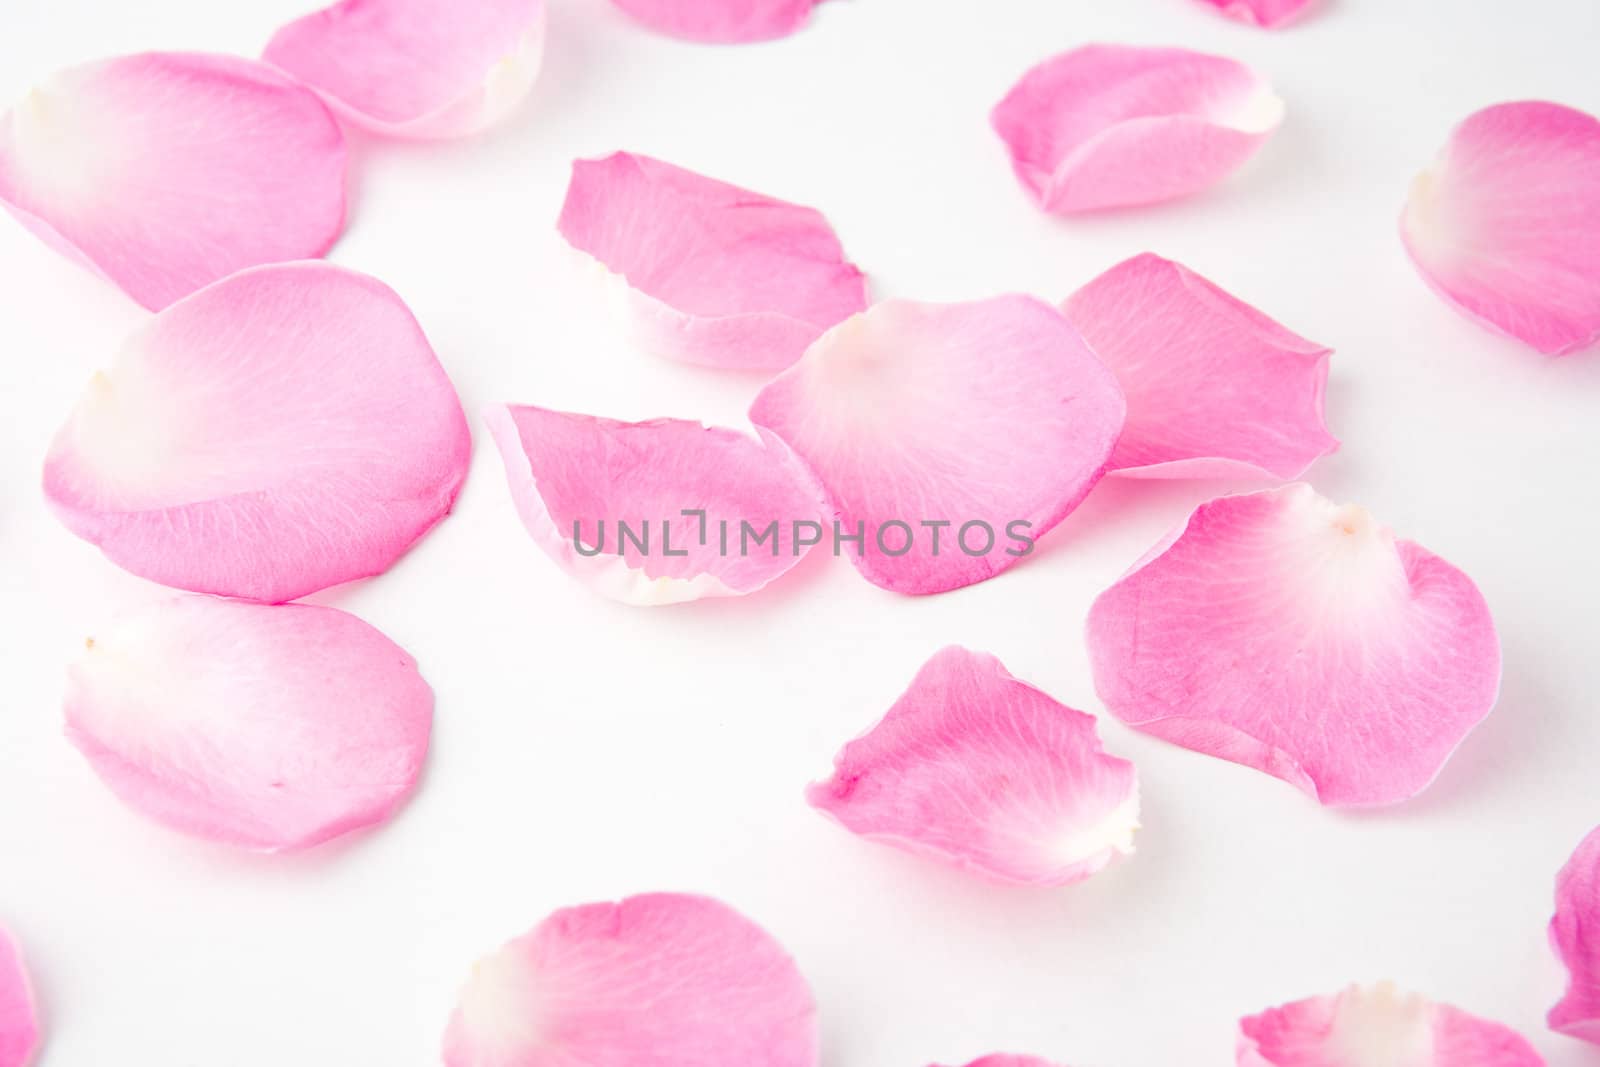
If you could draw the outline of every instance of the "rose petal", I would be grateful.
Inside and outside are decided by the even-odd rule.
[[[1278,28],[1298,20],[1315,6],[1316,0],[1198,0],[1228,17],[1265,28]]]
[[[1131,853],[1139,806],[1134,765],[1102,752],[1094,718],[1060,703],[1009,674],[997,658],[951,646],[932,657],[879,724],[841,749],[831,779],[808,787],[808,802],[857,834],[1006,882],[1062,886],[1091,876],[1120,854]]]
[[[0,928],[0,1067],[23,1067],[30,1062],[39,1042],[39,1029],[33,993],[20,950],[14,940],[4,928]]]
[[[1549,1011],[1547,1021],[1552,1029],[1600,1045],[1600,828],[1588,835],[1559,873],[1556,885],[1556,911],[1549,928],[1550,941],[1569,973],[1568,985],[1562,1000]]]
[[[790,569],[826,532],[820,521],[820,491],[786,446],[768,434],[757,440],[739,432],[674,418],[632,423],[520,405],[492,407],[485,415],[505,465],[512,495],[524,523],[537,544],[564,569],[603,595],[629,604],[656,605],[754,592]],[[797,534],[796,523],[810,523]]]
[[[760,392],[751,409],[752,421],[777,433],[811,466],[825,486],[843,535],[861,534],[860,541],[842,546],[865,577],[884,588],[915,594],[944,591],[987,579],[1011,566],[1079,503],[1102,475],[1124,418],[1123,398],[1112,375],[1059,313],[1031,297],[1012,295],[968,303],[940,305],[887,300],[835,327]]]
[[[993,111],[990,121],[1007,146],[1016,176],[1046,211],[1061,214],[1152,203],[1190,195],[1221,180],[1254,155],[1281,122],[1284,105],[1259,74],[1234,60],[1179,49],[1090,44],[1048,59],[1031,69]]]
[[[1359,506],[1339,506],[1300,485],[1210,501],[1095,602],[1089,616],[1088,641],[1096,688],[1109,709],[1127,723],[1186,747],[1252,767],[1290,782],[1326,805],[1368,805],[1398,802],[1422,790],[1495,701],[1500,677],[1500,648],[1485,601],[1467,575],[1414,543],[1397,540]]]
[[[1402,240],[1423,278],[1449,303],[1483,325],[1553,355],[1569,352],[1600,341],[1600,119],[1558,104],[1532,101],[1502,104],[1476,112],[1457,127],[1436,163],[1414,181],[1401,221]]]
[[[321,256],[344,228],[346,143],[337,123],[317,96],[267,65],[229,56],[180,53],[148,53],[105,60],[65,70],[36,89],[0,122],[0,202],[46,242],[107,277],[145,307],[156,310],[239,269],[263,263]]]
[[[1146,253],[1113,267],[1067,298],[1062,310],[1099,357],[1113,370],[1128,402],[1127,421],[1111,460],[1111,472],[1133,477],[1167,478],[1256,477],[1295,478],[1315,459],[1338,448],[1322,417],[1329,349],[1304,340],[1180,264]]]
[[[97,375],[51,447],[43,473],[46,495],[66,525],[131,572],[179,588],[272,601],[291,600],[324,587],[384,571],[451,508],[469,459],[470,438],[457,397],[416,321],[394,293],[375,279],[320,262],[266,266],[232,276],[166,309],[126,341],[112,372]]]
[[[507,118],[528,94],[539,70],[545,37],[546,9],[544,0],[478,0],[464,5],[455,0],[344,0],[279,28],[263,57],[319,92],[339,114],[355,124],[385,135],[413,138],[456,137],[479,132]]]
[[[1011,1054],[992,1054],[971,1062],[966,1067],[1058,1067],[1058,1065],[1037,1057]]]
[[[1238,1067],[1542,1067],[1544,1061],[1520,1035],[1503,1025],[1477,1017],[1449,1005],[1433,1003],[1418,995],[1401,993],[1389,982],[1367,988],[1352,986],[1340,993],[1301,1000],[1241,1019],[1237,1056]]]
[[[682,39],[712,43],[742,43],[780,38],[794,33],[804,25],[818,0],[612,0],[617,7],[641,23],[658,32]]]
[[[68,736],[108,787],[128,806],[170,827],[198,837],[261,850],[301,849],[388,818],[415,786],[428,746],[434,697],[410,656],[366,622],[337,609],[299,604],[271,605],[182,595],[120,620],[109,631],[90,640],[82,658],[70,670],[65,709]]]
[[[863,275],[846,258],[836,236],[819,212],[738,188],[645,156],[619,152],[598,160],[576,160],[558,228],[574,249],[594,261],[625,296],[621,315],[640,346],[670,359],[721,368],[776,369],[792,364],[825,329],[867,306]]]
[[[475,966],[443,1039],[445,1067],[706,1067],[722,1063],[742,1067],[816,1067],[818,1046],[812,994],[791,958],[766,932],[722,903],[704,897],[660,893],[560,910]]]

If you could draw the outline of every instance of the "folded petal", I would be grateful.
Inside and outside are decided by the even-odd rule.
[[[613,0],[616,6],[641,23],[658,32],[682,39],[712,43],[743,43],[784,37],[800,30],[819,0]]]
[[[126,341],[111,372],[97,375],[51,447],[43,472],[46,495],[66,525],[129,571],[173,587],[267,601],[290,600],[334,584],[382,572],[449,511],[465,473],[471,441],[457,397],[416,321],[394,292],[372,278],[317,261],[262,267],[232,276],[164,310]]]
[[[6,930],[0,927],[0,1067],[24,1067],[30,1062],[39,1042],[39,1028],[32,989],[19,948]]]
[[[1543,1067],[1544,1061],[1522,1037],[1504,1025],[1474,1016],[1449,1005],[1433,1003],[1418,995],[1401,993],[1389,982],[1366,988],[1353,985],[1342,992],[1290,1003],[1241,1020],[1237,1054],[1238,1067]]]
[[[1327,805],[1377,805],[1405,800],[1429,784],[1457,745],[1494,705],[1500,678],[1500,648],[1483,596],[1464,573],[1414,543],[1396,539],[1359,506],[1338,506],[1299,484],[1208,502],[1097,600],[1089,611],[1088,642],[1096,688],[1109,709],[1125,722],[1185,747],[1256,768],[1291,783]]]
[[[853,832],[1005,882],[1044,885],[1065,885],[1095,874],[1117,855],[1131,853],[1139,806],[1134,765],[1102,752],[1093,717],[1067,707],[1009,674],[997,658],[953,646],[936,653],[880,722],[840,750],[832,777],[807,789],[809,802]]]
[[[1221,180],[1254,155],[1282,121],[1284,105],[1259,74],[1234,60],[1173,48],[1089,45],[1053,57],[1032,68],[994,109],[990,122],[1006,144],[1016,176],[1046,211],[1061,214],[1159,202],[1189,195]]]
[[[445,1067],[733,1067],[815,1067],[819,1055],[814,1002],[806,982],[784,949],[758,926],[721,903],[704,897],[662,893],[562,909],[475,966],[445,1033]]]
[[[316,95],[265,64],[228,56],[184,53],[145,53],[95,62],[58,73],[0,120],[0,203],[54,247],[105,276],[145,307],[156,310],[246,266],[322,256],[344,228],[346,146],[339,125]]]
[[[725,368],[776,369],[790,365],[827,328],[867,306],[864,277],[845,257],[837,238],[820,212],[726,184],[645,156],[619,152],[601,159],[576,161],[557,228],[576,251],[599,264],[598,274],[620,293],[622,318],[640,347],[682,362]]]
[[[68,736],[108,787],[128,806],[181,832],[229,844],[269,851],[304,848],[388,818],[416,784],[429,742],[434,697],[410,656],[368,623],[337,609],[299,604],[271,605],[184,595],[125,618],[87,643],[87,651],[70,670],[65,709]]]
[[[1287,25],[1299,19],[1315,6],[1316,0],[1199,0],[1228,17],[1265,28],[1275,28]]]
[[[1402,240],[1423,278],[1449,303],[1483,325],[1552,355],[1570,352],[1600,341],[1600,120],[1581,111],[1548,102],[1530,101],[1496,105],[1474,113],[1456,128],[1435,164],[1414,181],[1401,221]]]
[[[1588,835],[1559,873],[1556,885],[1556,911],[1549,928],[1550,941],[1568,971],[1568,985],[1562,1000],[1549,1011],[1547,1021],[1552,1029],[1600,1045],[1600,828]]]
[[[269,43],[263,57],[319,92],[340,115],[359,126],[384,134],[411,138],[458,137],[478,132],[508,117],[530,91],[542,59],[546,18],[545,0],[479,0],[465,5],[454,0],[345,0],[281,27]]]
[[[1298,477],[1315,459],[1338,448],[1322,417],[1329,349],[1303,339],[1180,264],[1146,253],[1111,268],[1066,299],[1062,311],[1116,376],[1128,403],[1126,425],[1111,459],[1111,471],[1125,476],[1155,478],[1267,477],[1283,479]]]

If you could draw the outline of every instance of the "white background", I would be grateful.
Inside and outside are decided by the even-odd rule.
[[[795,953],[818,998],[826,1067],[923,1067],[1010,1048],[1085,1067],[1231,1064],[1235,1019],[1278,1002],[1384,977],[1519,1027],[1557,1065],[1600,1064],[1600,1054],[1543,1029],[1564,977],[1544,943],[1555,870],[1600,815],[1600,654],[1596,653],[1600,351],[1552,360],[1485,333],[1435,299],[1406,262],[1394,226],[1409,181],[1468,112],[1505,99],[1544,97],[1600,113],[1600,7],[1591,0],[1336,0],[1305,25],[1275,35],[1224,20],[1188,0],[829,0],[799,36],[760,46],[708,48],[651,35],[597,0],[552,0],[548,58],[529,105],[508,126],[472,142],[415,146],[359,141],[351,225],[331,257],[392,283],[420,317],[473,418],[477,453],[457,512],[386,576],[314,598],[361,614],[413,652],[439,695],[433,751],[420,793],[389,826],[297,857],[245,855],[178,837],[122,809],[60,735],[63,668],[100,623],[164,592],[113,567],[49,516],[36,485],[47,442],[87,380],[146,313],[0,219],[0,913],[29,951],[51,1036],[41,1067],[414,1067],[435,1063],[442,1026],[471,961],[563,905],[663,888],[714,893],[763,923]],[[1146,805],[1137,854],[1076,888],[1000,889],[852,837],[804,806],[801,788],[892,701],[927,655],[953,641],[996,652],[1018,676],[1098,714],[1080,631],[1090,600],[1194,504],[1238,485],[1108,483],[1042,544],[1038,557],[991,582],[928,600],[892,596],[820,553],[758,596],[650,611],[598,600],[547,560],[522,531],[477,413],[491,401],[531,402],[628,418],[674,415],[737,423],[760,380],[681,368],[631,351],[577,300],[554,226],[571,158],[625,147],[824,210],[880,295],[959,300],[1019,289],[1056,300],[1108,265],[1146,249],[1179,259],[1306,336],[1335,348],[1327,413],[1345,447],[1310,473],[1324,494],[1357,502],[1477,578],[1499,621],[1507,666],[1500,705],[1422,797],[1397,809],[1356,815],[1322,809],[1274,778],[1153,741],[1103,717],[1107,747],[1138,762]],[[1094,40],[1185,45],[1241,58],[1267,71],[1288,103],[1288,121],[1253,164],[1207,195],[1162,208],[1066,221],[1042,216],[1014,183],[986,112],[1032,62]],[[103,55],[162,47],[256,52],[298,0],[7,0],[0,30],[0,97],[13,100],[55,68]]]

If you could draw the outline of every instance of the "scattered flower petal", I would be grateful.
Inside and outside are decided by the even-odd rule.
[[[819,1055],[813,996],[791,958],[769,934],[727,906],[705,897],[662,893],[562,909],[475,966],[443,1039],[445,1067],[706,1067],[723,1064],[745,1067],[815,1067]]]
[[[1104,868],[1115,855],[1131,853],[1139,806],[1134,765],[1103,753],[1093,717],[1067,707],[1008,673],[997,658],[953,646],[936,653],[880,722],[840,750],[832,778],[807,789],[808,802],[857,834],[958,866],[995,880],[1021,884],[1064,885],[1086,878]]]
[[[1210,501],[1095,601],[1089,616],[1088,641],[1096,688],[1109,709],[1129,724],[1188,748],[1246,765],[1283,779],[1328,805],[1378,805],[1405,800],[1428,785],[1463,738],[1492,708],[1499,686],[1501,650],[1482,595],[1464,573],[1414,543],[1396,539],[1361,507],[1335,505],[1302,483],[1282,488]]]
[[[103,275],[148,309],[161,308],[240,269],[264,263],[321,256],[344,229],[346,146],[339,125],[316,95],[265,64],[228,56],[184,53],[145,53],[95,62],[58,73],[0,120],[0,203],[52,247]]]
[[[1288,25],[1302,17],[1316,5],[1316,0],[1199,0],[1227,17],[1265,28],[1277,28]]]
[[[0,1067],[26,1067],[39,1045],[39,1029],[33,993],[19,948],[6,930],[0,927]]]
[[[1256,153],[1281,122],[1285,106],[1259,74],[1234,60],[1179,49],[1090,44],[1048,59],[1030,70],[993,111],[991,122],[1006,144],[1018,179],[1047,212],[1062,214],[1152,203],[1190,195],[1223,179]]]
[[[1058,1067],[1058,1065],[1037,1057],[1011,1054],[992,1054],[971,1062],[966,1067]]]
[[[805,24],[818,0],[613,0],[616,6],[642,24],[660,33],[687,40],[711,43],[744,43],[780,38],[795,33]]]
[[[1496,105],[1477,112],[1458,125],[1436,163],[1414,181],[1401,222],[1402,240],[1422,276],[1441,297],[1478,323],[1549,354],[1564,354],[1600,341],[1600,120],[1581,111],[1548,102],[1532,101]]]
[[[778,369],[793,363],[827,328],[867,306],[863,275],[847,261],[837,238],[820,212],[723,183],[648,157],[620,152],[598,160],[576,160],[558,228],[570,245],[593,265],[622,300],[621,315],[639,346],[673,360],[721,368]]]
[[[112,371],[97,375],[50,449],[44,474],[45,493],[66,525],[125,569],[169,586],[267,601],[283,601],[386,569],[450,510],[469,460],[470,438],[457,397],[415,319],[396,295],[375,279],[317,261],[259,267],[230,277],[168,308],[127,339]]]
[[[1323,419],[1323,400],[1330,350],[1301,338],[1178,263],[1147,253],[1119,263],[1076,292],[1063,305],[1063,312],[1097,354],[1113,370],[1127,400],[1127,421],[1111,460],[1112,473],[1148,478],[1297,477],[1317,458],[1338,448]]]
[[[1600,828],[1587,836],[1557,876],[1556,911],[1549,928],[1550,941],[1570,974],[1567,989],[1561,1001],[1549,1012],[1547,1021],[1552,1029],[1600,1045]]]

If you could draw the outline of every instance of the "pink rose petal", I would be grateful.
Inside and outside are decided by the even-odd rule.
[[[1257,73],[1234,60],[1173,48],[1089,45],[1053,57],[1032,68],[995,108],[990,121],[1007,146],[1016,176],[1046,211],[1061,214],[1159,202],[1190,195],[1223,179],[1256,153],[1281,122],[1285,105]]]
[[[846,260],[837,237],[818,211],[751,192],[644,156],[620,152],[598,160],[576,160],[558,228],[571,247],[603,268],[603,276],[622,291],[621,315],[641,347],[678,361],[723,368],[776,369],[790,365],[827,328],[867,306],[863,275]]]
[[[1067,707],[1009,674],[997,658],[951,646],[934,655],[879,724],[841,749],[831,779],[808,787],[808,801],[852,832],[1004,882],[1060,886],[1085,879],[1105,867],[1115,855],[1131,853],[1139,806],[1134,765],[1103,753],[1093,717]]]
[[[1304,340],[1180,264],[1146,253],[1111,268],[1069,297],[1062,310],[1099,357],[1113,370],[1128,402],[1127,421],[1111,461],[1112,473],[1147,478],[1298,477],[1315,459],[1338,448],[1322,417],[1329,349]]]
[[[369,277],[317,261],[261,267],[232,276],[164,310],[127,340],[111,372],[97,375],[49,450],[44,473],[45,493],[65,524],[125,569],[169,586],[267,601],[291,600],[330,585],[382,572],[449,511],[466,471],[471,441],[456,395],[415,319],[393,291]]]
[[[1497,105],[1474,113],[1457,127],[1436,163],[1414,181],[1400,224],[1405,247],[1425,280],[1450,304],[1487,327],[1552,355],[1570,352],[1600,341],[1600,119],[1555,103],[1530,101]]]
[[[1317,0],[1198,0],[1228,17],[1265,28],[1278,28],[1298,20],[1316,5]]]
[[[63,71],[35,90],[0,122],[0,203],[53,246],[108,278],[144,306],[155,311],[235,271],[258,264],[320,256],[331,246],[344,225],[346,152],[343,133],[317,96],[265,64],[228,56],[181,53],[148,53],[104,60]]]
[[[794,33],[804,25],[818,0],[612,0],[616,6],[641,23],[658,32],[682,39],[712,43],[742,43],[780,38]]]
[[[914,594],[941,592],[987,579],[1011,566],[1079,503],[1102,475],[1124,420],[1124,402],[1112,374],[1057,311],[1030,297],[1013,295],[943,306],[890,299],[846,321],[820,338],[799,362],[769,383],[754,400],[750,418],[784,438],[820,477],[843,532],[862,539],[842,547],[867,579],[887,589]]]
[[[783,442],[764,434],[761,441],[732,430],[672,418],[631,423],[528,406],[504,405],[491,408],[486,417],[504,462],[513,498],[529,534],[561,567],[603,595],[630,604],[655,605],[754,592],[792,568],[827,532],[820,520],[820,489]]]
[[[965,1067],[1060,1067],[1039,1057],[1008,1054],[992,1054],[971,1062]]]
[[[664,893],[562,909],[475,966],[447,1028],[443,1056],[446,1067],[813,1067],[819,1059],[813,995],[790,957],[766,932],[722,903],[703,897]]]
[[[268,45],[263,57],[319,92],[340,115],[359,126],[387,135],[411,138],[458,137],[481,131],[507,118],[530,92],[542,59],[546,17],[545,0],[344,0],[281,27]]]
[[[1241,1019],[1237,1055],[1238,1067],[1542,1067],[1544,1062],[1523,1037],[1501,1024],[1477,1017],[1449,1005],[1433,1003],[1418,995],[1401,993],[1389,982],[1366,988],[1351,986],[1342,992],[1294,1002]]]
[[[1549,928],[1550,940],[1568,972],[1569,978],[1565,996],[1549,1011],[1547,1021],[1552,1029],[1600,1045],[1600,828],[1587,836],[1558,875],[1556,886],[1556,911]]]
[[[259,850],[301,849],[388,818],[416,784],[428,746],[434,697],[410,656],[373,627],[338,609],[298,604],[271,605],[184,595],[125,618],[94,639],[70,672],[65,708],[68,736],[108,787],[126,804],[150,818],[191,835]]]
[[[1300,485],[1210,501],[1099,598],[1089,612],[1088,641],[1096,688],[1109,709],[1125,722],[1180,745],[1255,768],[1293,784],[1326,805],[1377,805],[1405,800],[1428,785],[1466,734],[1488,714],[1496,699],[1500,674],[1500,646],[1484,599],[1467,575],[1414,543],[1398,540],[1359,506],[1341,507]]]
[[[23,1067],[30,1063],[39,1043],[39,1028],[32,987],[19,949],[14,940],[4,928],[0,928],[0,1067]]]

